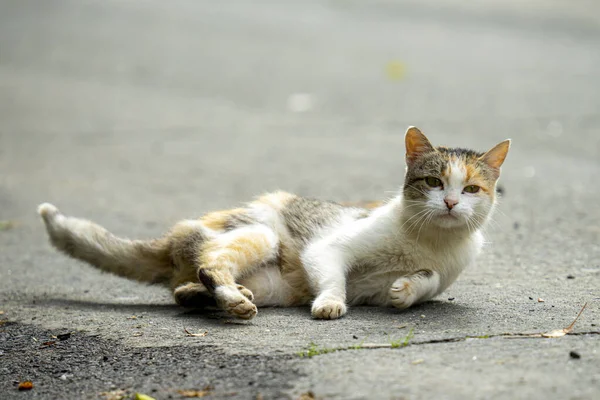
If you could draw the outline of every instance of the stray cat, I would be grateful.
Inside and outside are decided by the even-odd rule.
[[[392,306],[403,309],[432,298],[447,288],[465,267],[472,263],[482,246],[483,238],[480,230],[490,216],[495,204],[495,187],[511,141],[503,141],[484,154],[470,150],[432,146],[428,139],[416,127],[409,127],[405,136],[407,169],[402,194],[371,210],[300,197],[286,192],[276,192],[264,195],[242,208],[213,212],[198,219],[180,221],[162,238],[146,241],[121,239],[90,221],[65,216],[49,203],[41,204],[38,210],[44,221],[52,244],[59,250],[74,258],[85,261],[100,269],[126,278],[170,287],[178,304],[188,307],[201,307],[212,304],[239,318],[252,319],[257,313],[257,306],[291,306],[312,304],[312,316],[321,319],[335,319],[345,315],[348,305]]]

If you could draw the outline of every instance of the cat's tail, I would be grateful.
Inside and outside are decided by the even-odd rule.
[[[168,284],[173,272],[169,248],[169,242],[167,238],[145,241],[124,239],[115,236],[99,225],[87,220],[64,216],[53,204],[43,203],[37,209],[44,222],[52,245],[62,252],[74,258],[84,261],[101,270],[123,277],[143,282]]]

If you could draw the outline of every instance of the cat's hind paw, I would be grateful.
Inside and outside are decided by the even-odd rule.
[[[245,296],[248,300],[252,301],[254,300],[254,296],[252,292],[253,291],[251,291],[242,285],[239,285],[238,283],[237,288],[241,294]]]
[[[313,317],[319,319],[337,319],[341,317],[346,314],[347,310],[346,304],[343,301],[329,298],[325,298],[317,297],[312,306],[311,312]]]
[[[242,319],[251,319],[255,317],[257,313],[257,308],[248,297],[240,292],[237,287],[225,286],[220,286],[215,288],[214,295],[217,302],[218,306],[232,315]],[[251,292],[244,288],[247,292]]]

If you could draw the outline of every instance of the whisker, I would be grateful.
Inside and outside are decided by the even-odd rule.
[[[425,219],[421,225],[417,234],[417,241],[418,241],[420,237],[420,233],[423,227],[430,222],[433,217],[435,213],[432,209],[428,215],[428,217],[426,220]]]
[[[415,218],[419,216],[428,211],[429,210],[425,209],[412,216],[406,221],[404,222],[400,228],[401,229],[409,222]]]

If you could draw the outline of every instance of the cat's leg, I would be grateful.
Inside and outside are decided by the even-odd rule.
[[[313,317],[323,319],[335,319],[341,317],[347,312],[346,299],[346,281],[348,272],[352,265],[357,264],[361,258],[367,257],[377,251],[379,239],[384,231],[379,226],[375,218],[363,218],[343,224],[334,232],[327,236],[309,244],[303,252],[301,259],[312,290],[316,296],[311,309]]]
[[[213,297],[202,283],[189,282],[176,288],[173,293],[174,298],[177,304],[184,307],[195,308],[203,308],[207,306],[216,305],[216,303]]]
[[[428,300],[434,297],[438,292],[440,285],[440,276],[437,272],[429,270],[421,270],[413,274],[401,277],[394,282],[389,290],[389,298],[391,305],[397,308],[402,309],[408,308],[414,304]]]
[[[216,306],[216,301],[205,286],[201,283],[190,282],[180,286],[175,289],[173,294],[176,302],[183,307],[196,308],[203,308],[207,306]],[[253,293],[248,289],[243,286],[238,284],[237,287],[242,294],[252,302],[254,298]]]
[[[307,248],[302,258],[303,264],[309,279],[309,282],[316,296],[311,308],[312,317],[320,319],[336,319],[341,317],[346,314],[347,310],[346,301],[346,262],[342,253],[334,246],[323,243],[315,243]]]
[[[218,306],[231,314],[244,319],[251,319],[257,314],[257,308],[252,302],[253,296],[250,290],[236,283],[236,279],[248,274],[256,267],[273,260],[277,257],[278,247],[278,238],[275,232],[267,226],[261,225],[251,225],[238,228],[226,233],[220,234],[215,238],[204,243],[198,259],[198,278],[215,299]]]

